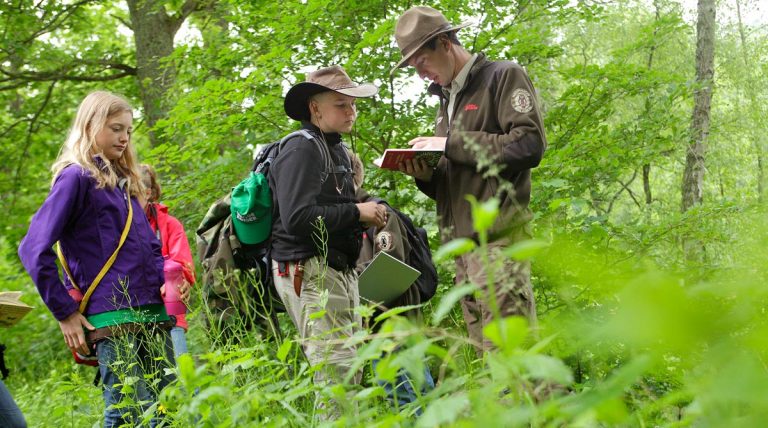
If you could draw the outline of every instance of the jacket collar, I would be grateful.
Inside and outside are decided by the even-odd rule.
[[[488,61],[484,53],[478,53],[475,61],[464,83],[464,87],[473,80],[474,76],[483,68],[490,64],[490,61]],[[442,98],[446,98],[442,90],[443,87],[435,83],[431,83],[428,88],[428,93],[438,96]],[[463,87],[459,92],[463,91]]]
[[[322,133],[320,129],[309,121],[302,121],[302,128],[305,129],[318,136],[322,136],[325,140],[328,145],[331,146],[341,143],[341,135],[338,133]]]
[[[147,209],[151,206],[153,206],[157,212],[161,212],[165,214],[169,213],[168,212],[168,207],[158,202],[152,202],[147,204]]]

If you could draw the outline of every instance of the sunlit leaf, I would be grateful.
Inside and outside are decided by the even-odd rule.
[[[570,369],[559,359],[550,356],[542,355],[530,354],[521,356],[520,355],[519,360],[530,374],[530,375],[536,379],[553,381],[561,385],[570,385],[573,381],[573,377]]]
[[[464,297],[472,293],[477,290],[477,286],[471,284],[458,286],[453,288],[440,299],[440,302],[432,317],[432,323],[435,325],[439,324],[442,319],[451,311],[455,304]]]
[[[504,250],[505,255],[516,260],[528,260],[549,246],[550,244],[546,242],[537,240],[525,240],[514,244]]]
[[[433,427],[442,426],[453,422],[466,411],[468,410],[470,403],[466,393],[458,393],[458,394],[438,399],[430,403],[422,415],[418,420],[416,426],[419,427]]]
[[[285,340],[280,346],[276,354],[277,358],[282,362],[285,362],[286,358],[292,347],[292,341],[290,340]]]
[[[471,203],[473,223],[474,230],[478,232],[487,232],[493,225],[495,220],[499,213],[499,201],[495,198],[491,198],[481,203],[480,204],[473,195],[469,195],[465,198]]]
[[[522,317],[509,317],[499,320],[494,320],[483,328],[483,332],[484,336],[491,340],[496,346],[504,350],[509,351],[518,347],[522,344],[528,334],[528,321]]]
[[[449,258],[454,258],[472,251],[477,245],[473,240],[466,238],[459,238],[448,242],[440,247],[433,256],[434,261],[437,263]]]

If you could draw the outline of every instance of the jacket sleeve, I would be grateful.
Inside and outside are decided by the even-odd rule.
[[[179,220],[172,216],[168,215],[167,222],[166,242],[162,243],[167,246],[168,254],[171,259],[179,263],[183,266],[183,270],[184,278],[191,284],[195,283],[194,263],[192,257],[190,246],[182,224]]]
[[[496,111],[496,119],[504,133],[496,134],[482,131],[462,130],[460,123],[449,136],[446,145],[446,155],[452,162],[477,167],[479,153],[485,153],[492,162],[504,165],[505,170],[518,171],[534,168],[539,165],[546,147],[546,142],[540,113],[533,86],[525,71],[516,64],[499,71],[495,94],[490,95]]]
[[[301,236],[310,236],[314,231],[316,220],[322,218],[326,228],[330,233],[359,227],[359,210],[353,202],[347,203],[320,205],[316,201],[321,192],[322,185],[321,178],[323,168],[315,143],[301,137],[297,137],[286,142],[270,171],[274,178],[275,186],[275,191],[282,223],[289,234]]]
[[[414,179],[418,189],[423,193],[433,200],[437,200],[437,188],[439,183],[444,179],[445,175],[445,171],[446,165],[445,158],[441,158],[441,159],[436,168],[434,169],[432,177],[430,181],[423,181],[418,179]]]
[[[20,243],[18,253],[22,263],[32,279],[43,301],[57,320],[63,320],[78,310],[78,306],[70,296],[60,278],[56,262],[57,258],[52,247],[61,237],[68,225],[80,214],[79,209],[83,206],[90,179],[82,173],[80,168],[70,167],[63,170],[57,178],[47,198],[32,219],[27,234]]]
[[[436,201],[436,180],[435,173],[433,173],[433,178],[429,181],[423,181],[415,178],[415,182],[419,190],[430,198]]]
[[[146,215],[140,215],[138,219],[136,217],[137,213],[144,213],[138,198],[132,195],[131,199],[134,215],[134,226],[137,227],[147,228],[145,236],[144,234],[144,239],[149,239],[149,243],[151,248],[156,271],[160,284],[164,284],[164,259],[163,244],[156,238],[155,231],[149,219]],[[156,239],[150,239],[150,236]]]
[[[405,239],[407,232],[404,225],[397,214],[392,209],[388,207],[387,223],[385,224],[384,228],[377,230],[374,239],[374,249],[376,253],[383,251],[396,258],[401,261],[406,262],[411,250],[409,242]]]

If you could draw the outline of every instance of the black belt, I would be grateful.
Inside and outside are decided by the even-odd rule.
[[[133,322],[98,328],[92,331],[87,331],[87,343],[95,343],[101,340],[111,337],[116,337],[131,333],[136,333],[145,332],[153,334],[159,331],[168,331],[176,325],[176,318],[172,316],[169,320],[156,322],[145,323]]]

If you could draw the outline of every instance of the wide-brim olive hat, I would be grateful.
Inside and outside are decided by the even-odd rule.
[[[370,83],[360,84],[353,82],[341,66],[334,65],[307,74],[306,80],[291,87],[284,98],[284,110],[289,117],[296,120],[310,120],[308,101],[311,96],[326,91],[334,91],[349,96],[357,98],[374,96],[378,91],[378,87]]]
[[[409,9],[400,16],[396,25],[395,32],[395,38],[402,55],[402,59],[397,64],[390,72],[390,74],[394,73],[398,68],[402,68],[411,56],[430,40],[434,37],[440,34],[457,30],[471,25],[470,21],[456,25],[449,22],[441,12],[433,8],[425,6],[417,6]]]

